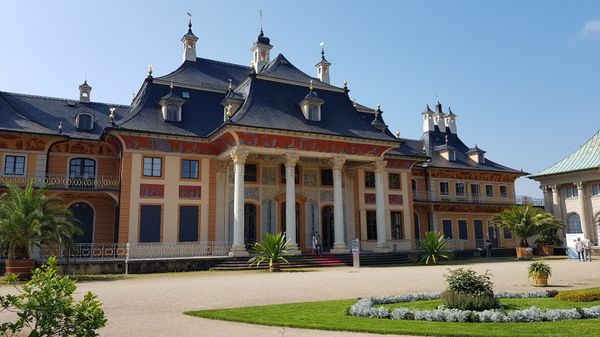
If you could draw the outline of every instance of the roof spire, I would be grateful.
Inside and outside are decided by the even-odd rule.
[[[173,81],[170,81],[170,91],[172,92],[174,88]]]
[[[259,12],[259,18],[260,32],[260,36],[262,36],[264,35],[263,30],[263,16],[262,9],[260,9]]]
[[[188,33],[192,33],[192,15],[191,10],[187,12],[187,14],[189,18],[188,29]]]
[[[312,93],[313,89],[313,80],[310,80],[310,90]]]

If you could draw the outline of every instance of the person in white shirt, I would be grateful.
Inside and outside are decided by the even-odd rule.
[[[584,261],[583,243],[580,238],[581,237],[577,237],[577,238],[575,241],[575,249],[578,255],[578,261]]]
[[[591,242],[589,239],[585,238],[584,237],[583,243],[584,261],[588,261],[590,262],[592,261],[591,250]]]

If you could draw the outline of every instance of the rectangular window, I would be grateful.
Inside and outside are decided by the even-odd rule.
[[[461,182],[455,184],[456,191],[456,195],[459,196],[464,196],[465,194],[465,184]]]
[[[25,156],[6,155],[5,158],[4,175],[25,175]]]
[[[512,234],[510,230],[508,228],[504,227],[503,228],[504,239],[509,240],[513,239],[512,238]]]
[[[285,164],[281,164],[280,168],[280,172],[281,180],[280,178],[281,183],[286,183],[286,168]],[[299,169],[298,165],[296,165],[294,171],[294,182],[295,184],[299,184],[299,179],[300,175],[299,173]]]
[[[368,171],[366,171],[365,174],[365,188],[375,188],[375,176],[374,172]]]
[[[507,186],[503,186],[505,185],[501,186],[500,187],[500,196],[503,198],[507,198],[508,196]]]
[[[185,160],[185,159],[181,161],[181,177],[187,179],[198,179],[199,175],[199,161],[197,160]]]
[[[179,211],[179,242],[193,242],[198,241],[198,223],[199,215],[198,217],[199,206],[180,206]]]
[[[440,182],[440,195],[448,195],[449,193],[449,187],[448,182]]]
[[[377,238],[377,234],[376,215],[376,211],[372,211],[367,210],[366,213],[367,236],[367,240],[376,240]]]
[[[403,239],[403,227],[402,212],[398,211],[391,211],[390,213],[391,227],[391,238],[394,240],[399,240]]]
[[[493,185],[489,185],[489,184],[485,186],[486,193],[486,197],[493,197],[494,195],[493,189]]]
[[[578,191],[576,187],[574,186],[568,186],[565,191],[567,199],[568,198],[577,198],[578,196]]]
[[[481,241],[482,241],[484,237],[483,228],[483,224],[482,220],[474,220],[474,225],[475,239]]]
[[[478,201],[480,196],[480,186],[477,184],[472,184],[470,185],[471,191],[471,197],[473,201]]]
[[[330,169],[322,169],[321,172],[321,185],[328,186],[332,186],[333,184],[333,177],[332,170]]]
[[[468,240],[468,232],[467,221],[465,220],[458,220],[458,224],[459,238],[461,240]]]
[[[157,177],[161,177],[162,175],[162,158],[146,157],[144,157],[144,161],[143,174],[144,176]]]
[[[140,213],[140,235],[139,242],[160,242],[161,222],[161,205],[142,205]]]
[[[258,172],[257,164],[245,164],[244,175],[244,181],[247,182],[257,182],[257,170]]]
[[[600,195],[600,184],[593,184],[592,187],[592,196],[596,196]]]
[[[389,173],[388,177],[389,183],[389,189],[399,189],[401,188],[400,179],[400,174],[394,173]]]
[[[446,239],[451,239],[453,238],[452,227],[452,221],[450,220],[443,220],[442,223],[443,230],[443,234]]]

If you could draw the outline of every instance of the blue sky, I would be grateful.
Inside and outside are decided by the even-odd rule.
[[[274,46],[272,54],[282,53],[300,69],[313,75],[320,55],[319,43],[324,41],[327,59],[332,63],[331,74],[334,85],[349,81],[350,95],[365,105],[381,104],[387,122],[392,130],[400,129],[402,137],[418,138],[421,134],[421,113],[426,102],[434,104],[437,94],[445,109],[449,104],[457,116],[459,136],[469,145],[477,145],[487,151],[488,158],[517,169],[536,172],[559,160],[579,147],[600,128],[600,2],[584,1],[307,1],[58,1],[46,2],[4,1],[0,15],[0,90],[50,96],[78,98],[77,86],[86,78],[93,88],[91,100],[128,104],[145,77],[148,64],[153,64],[155,76],[172,71],[181,63],[182,51],[180,39],[187,29],[187,10],[193,13],[194,32],[198,37],[198,56],[248,65],[251,59],[250,48],[259,30],[259,8],[264,12],[264,30]],[[542,196],[536,182],[519,178],[516,193]]]

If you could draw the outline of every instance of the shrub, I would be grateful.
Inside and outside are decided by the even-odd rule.
[[[88,337],[97,336],[96,330],[104,326],[106,322],[101,304],[91,292],[85,294],[83,300],[77,303],[74,302],[73,295],[76,289],[75,281],[58,273],[56,263],[56,258],[51,257],[47,264],[35,270],[32,279],[22,287],[17,295],[0,295],[0,312],[5,311],[13,312],[17,314],[16,322],[6,322],[0,323],[0,336],[20,336],[27,331],[29,336],[65,336]],[[7,278],[7,282],[16,286],[16,277],[12,275]]]
[[[560,291],[556,297],[556,299],[565,301],[580,302],[587,302],[596,301],[600,300],[600,289],[588,289],[584,290],[578,290],[564,291]]]
[[[477,274],[473,269],[456,268],[458,269],[448,269],[448,272],[444,276],[446,279],[448,285],[447,290],[469,294],[484,295],[491,294],[493,297],[493,284],[490,278],[491,274],[487,271],[483,274]]]
[[[480,311],[499,308],[500,306],[499,300],[492,295],[494,294],[470,294],[462,292],[446,291],[441,294],[441,301],[445,308],[454,309],[465,310]]]

